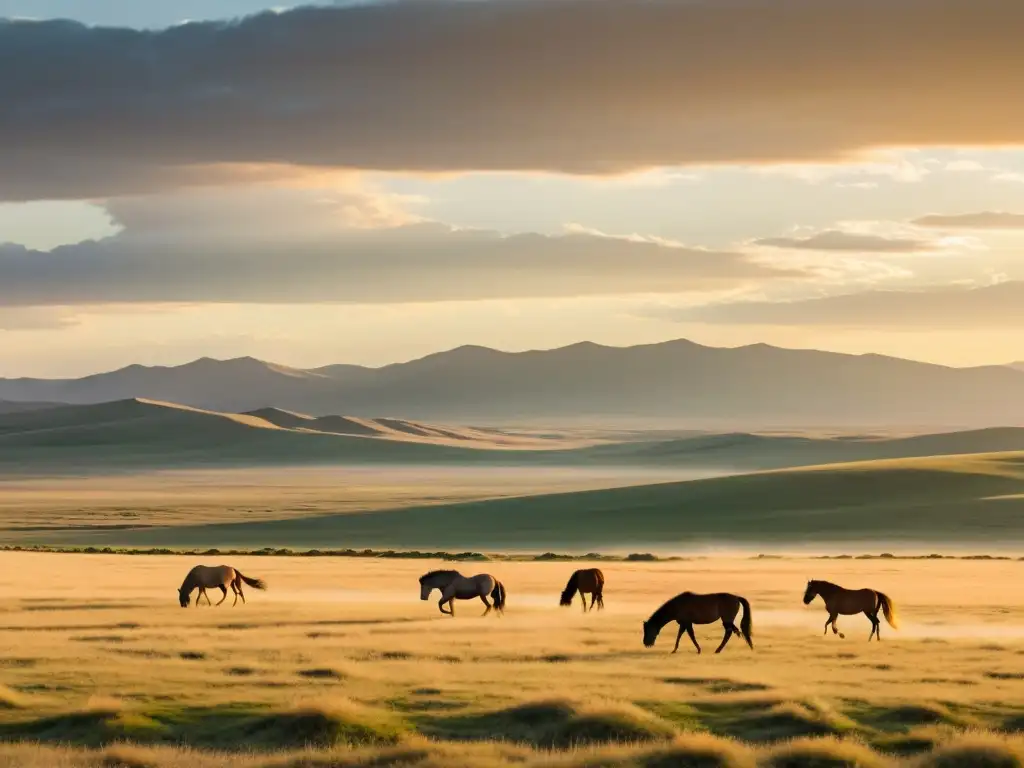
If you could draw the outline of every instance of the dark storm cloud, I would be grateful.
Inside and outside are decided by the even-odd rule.
[[[268,13],[233,23],[194,23],[157,31],[93,28],[61,21],[0,23],[0,199],[105,196],[172,187],[202,178],[205,165],[269,163],[403,171],[521,170],[604,173],[675,164],[837,160],[880,146],[1024,144],[1024,62],[1024,3],[1014,0],[636,0],[409,1]]]

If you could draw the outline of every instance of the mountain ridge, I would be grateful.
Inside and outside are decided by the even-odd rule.
[[[0,379],[0,400],[87,404],[139,397],[178,403],[221,412],[248,412],[270,407],[318,416],[343,413],[352,418],[395,414],[404,419],[463,423],[518,424],[598,423],[615,420],[714,430],[831,427],[853,428],[905,426],[926,429],[1024,425],[1024,371],[1007,365],[958,368],[870,353],[859,355],[753,344],[729,348],[704,346],[686,339],[617,348],[586,341],[554,349],[509,352],[469,345],[378,368],[340,364],[304,370],[245,357],[222,360],[204,358],[179,366],[132,366],[75,379]]]

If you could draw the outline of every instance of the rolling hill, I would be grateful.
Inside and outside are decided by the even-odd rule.
[[[97,532],[50,532],[48,541],[101,546],[349,548],[353,547],[510,551],[514,550],[607,551],[682,551],[703,546],[783,545],[790,550],[836,544],[864,547],[986,546],[990,549],[1018,545],[1024,538],[1024,451],[984,455],[857,463],[623,488],[514,498],[440,506],[243,523]]]
[[[132,399],[100,404],[57,407],[0,414],[0,472],[113,472],[136,469],[208,466],[273,466],[387,464],[677,468],[717,474],[841,462],[1024,450],[1024,428],[999,428],[897,437],[862,436],[816,437],[795,434],[699,433],[667,438],[640,433],[561,430],[505,430],[437,424],[406,419],[339,416],[316,417],[269,407],[245,413],[214,412],[165,402]]]
[[[10,401],[0,400],[0,414],[39,410],[67,405],[63,403],[20,401]]]
[[[221,413],[155,401],[132,399],[104,403],[0,414],[0,471],[94,471],[195,466],[402,463],[453,464],[496,461],[492,456],[548,444],[540,439],[503,435],[494,440],[478,438],[481,433],[447,430],[444,437],[430,433],[437,428],[406,421],[388,420],[382,425],[374,421],[330,417],[319,419],[274,409],[242,414]]]
[[[242,412],[271,407],[321,416],[341,413],[360,418],[395,415],[414,420],[454,423],[564,425],[569,423],[694,428],[709,430],[828,427],[855,429],[903,426],[929,430],[1024,425],[1024,372],[1004,365],[959,369],[875,355],[850,355],[758,345],[727,349],[680,341],[615,349],[586,342],[554,350],[508,353],[480,347],[463,347],[408,362],[374,369],[344,364],[303,371],[248,358],[220,361],[205,358],[179,367],[134,367],[72,380],[0,379],[0,399],[54,401],[80,404],[137,398],[175,402],[215,411]]]

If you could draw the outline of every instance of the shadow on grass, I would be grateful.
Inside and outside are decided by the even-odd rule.
[[[817,703],[785,700],[774,698],[741,698],[730,701],[696,701],[692,706],[697,721],[714,734],[757,743],[772,742],[800,737],[821,736],[836,736],[859,731],[861,726],[845,716]]]
[[[594,744],[633,744],[672,739],[677,729],[660,718],[639,708],[628,705],[585,706],[566,700],[548,700],[523,704],[484,713],[423,717],[420,723],[420,731],[428,736],[454,740],[505,740],[547,749],[576,748]]]
[[[29,741],[95,748],[123,742],[142,744],[175,744],[228,751],[271,751],[312,747],[322,749],[338,746],[394,746],[408,731],[407,724],[388,713],[375,711],[346,702],[322,706],[308,706],[285,711],[263,711],[244,705],[209,708],[157,709],[149,711],[130,711],[111,706],[24,721],[0,723],[0,741]]]

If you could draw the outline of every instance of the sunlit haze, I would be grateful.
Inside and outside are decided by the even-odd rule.
[[[0,166],[0,376],[78,376],[134,363],[176,364],[200,357],[254,356],[302,368],[341,362],[380,365],[470,343],[511,350],[555,347],[583,340],[622,346],[683,337],[718,347],[753,343],[899,356],[962,367],[1024,359],[1024,105],[1010,96],[1024,86],[1023,7],[999,2],[924,4],[889,2],[729,0],[714,4],[585,2],[322,4],[295,9],[247,0],[171,3],[83,0],[0,0],[0,93]],[[804,24],[829,24],[831,45],[814,47],[801,37]],[[544,57],[516,57],[539,37],[547,39]],[[843,29],[878,29],[871,46]],[[737,18],[757,19],[739,34],[724,33]]]

